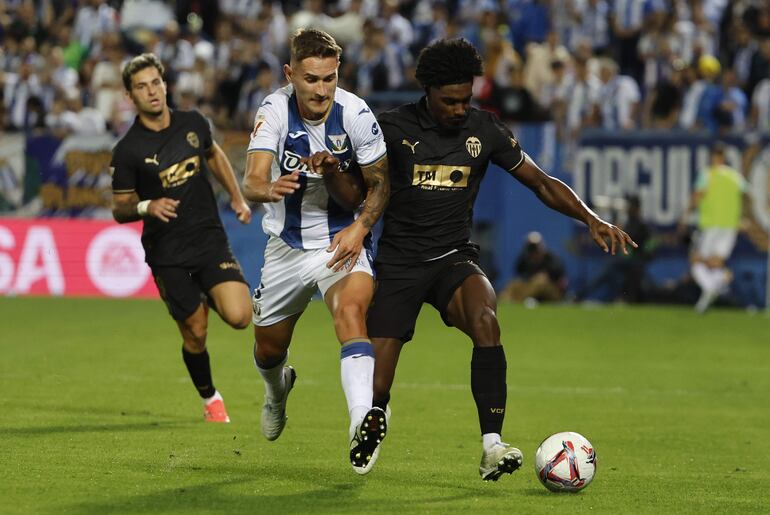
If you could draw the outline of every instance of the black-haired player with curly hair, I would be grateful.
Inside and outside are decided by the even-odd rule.
[[[506,361],[496,314],[496,297],[492,286],[478,264],[478,247],[470,241],[472,209],[481,181],[490,163],[497,165],[533,191],[546,206],[586,223],[595,242],[606,251],[627,250],[626,245],[636,245],[624,231],[598,218],[567,185],[541,170],[522,150],[514,136],[494,114],[471,108],[473,79],[482,74],[482,60],[474,47],[463,39],[435,41],[419,54],[416,75],[426,94],[416,103],[407,104],[382,114],[379,120],[386,141],[391,180],[391,194],[375,264],[378,285],[368,316],[368,331],[375,351],[374,404],[386,410],[401,348],[412,338],[422,303],[429,303],[439,311],[446,325],[456,327],[472,339],[471,390],[476,404],[483,441],[480,473],[483,480],[496,480],[504,473],[511,473],[522,465],[521,451],[502,442],[501,435],[506,406]]]

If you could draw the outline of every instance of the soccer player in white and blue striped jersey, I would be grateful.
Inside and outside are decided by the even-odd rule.
[[[337,87],[340,48],[329,34],[315,29],[300,29],[291,39],[291,62],[283,67],[289,85],[266,97],[258,111],[248,150],[247,166],[243,183],[246,199],[264,203],[263,229],[269,235],[259,287],[254,291],[255,363],[265,383],[265,401],[261,418],[262,432],[268,440],[276,440],[286,424],[286,401],[297,374],[286,364],[293,328],[315,292],[319,289],[333,317],[336,334],[341,346],[341,377],[350,415],[350,461],[356,473],[367,474],[376,460],[387,425],[383,410],[372,407],[374,354],[367,333],[365,319],[374,289],[369,232],[382,213],[389,197],[385,141],[375,117],[362,99]],[[356,213],[337,204],[328,194],[323,175],[341,173],[353,160],[360,166],[368,194]]]

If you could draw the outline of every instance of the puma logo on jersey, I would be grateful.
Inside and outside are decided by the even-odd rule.
[[[411,144],[408,140],[404,139],[402,140],[402,144],[407,146],[412,150],[413,156],[415,153],[415,148],[418,143],[419,145],[419,141],[417,141],[413,144]]]
[[[157,166],[159,166],[159,162],[157,159],[157,154],[156,154],[151,157],[147,157],[143,160],[147,164],[153,164]]]

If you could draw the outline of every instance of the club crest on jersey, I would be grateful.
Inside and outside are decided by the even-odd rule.
[[[347,134],[342,134],[340,135],[327,135],[331,143],[332,149],[332,154],[342,154],[348,150],[347,141]]]
[[[466,148],[469,154],[474,158],[478,157],[481,151],[482,146],[480,140],[474,136],[469,136],[466,141]]]
[[[194,148],[199,148],[200,144],[200,142],[197,134],[196,133],[191,131],[187,133],[186,138],[188,143]]]

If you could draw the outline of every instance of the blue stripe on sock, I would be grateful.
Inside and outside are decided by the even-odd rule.
[[[360,355],[374,357],[374,354],[372,346],[369,342],[353,342],[341,348],[341,360],[354,355],[362,356]]]

